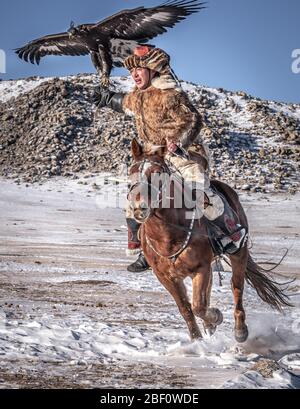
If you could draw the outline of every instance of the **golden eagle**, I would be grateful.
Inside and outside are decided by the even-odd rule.
[[[63,33],[48,35],[32,41],[20,48],[15,50],[18,56],[28,62],[39,64],[41,58],[47,55],[65,55],[78,56],[90,54],[93,63],[101,78],[101,84],[108,87],[109,81],[109,77],[113,66],[117,67],[121,67],[123,61],[128,55],[132,54],[133,50],[138,44],[142,44],[173,27],[176,23],[186,18],[187,16],[197,12],[203,8],[203,3],[199,3],[198,0],[170,0],[158,6],[150,8],[141,7],[121,11],[95,24],[83,24],[76,27],[72,21],[68,31]]]

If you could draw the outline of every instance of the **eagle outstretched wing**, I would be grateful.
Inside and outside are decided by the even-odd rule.
[[[45,36],[30,42],[23,47],[19,48],[15,50],[18,56],[23,59],[27,62],[29,61],[34,64],[35,63],[39,64],[41,58],[47,55],[60,55],[79,56],[91,54],[89,50],[81,41],[75,38],[70,38],[69,34],[65,32],[66,33],[61,33]]]
[[[123,63],[124,61],[128,56],[133,54],[135,48],[142,43],[141,41],[127,40],[117,38],[117,39],[112,38],[109,43],[109,47],[111,55],[113,66],[118,67],[123,67]]]
[[[201,9],[205,8],[203,2],[199,3],[198,0],[172,0],[164,3],[159,6],[150,8],[140,7],[134,9],[124,10],[109,17],[96,24],[90,29],[94,36],[98,32],[114,38],[120,38],[128,40],[135,40],[140,42],[144,42],[153,38],[163,33],[188,16],[195,13]]]
[[[138,44],[147,42],[158,35],[163,33],[188,16],[204,8],[204,3],[197,0],[169,0],[159,6],[150,8],[140,7],[133,9],[123,10],[95,24],[83,24],[75,27],[71,23],[70,32],[48,35],[32,41],[22,47],[15,50],[18,56],[28,62],[39,64],[41,58],[47,55],[59,55],[80,56],[90,54],[95,68],[108,78],[110,74],[112,66],[121,66],[125,58],[132,53],[134,49]]]

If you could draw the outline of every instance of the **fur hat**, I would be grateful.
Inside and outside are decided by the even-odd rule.
[[[134,68],[142,67],[140,68],[147,68],[155,71],[162,75],[169,74],[171,70],[169,65],[170,61],[170,56],[165,52],[161,49],[157,48],[151,48],[148,46],[139,46],[134,50],[134,54],[126,58],[124,62],[124,66],[130,71]]]

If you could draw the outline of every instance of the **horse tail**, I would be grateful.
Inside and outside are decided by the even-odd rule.
[[[249,252],[248,259],[245,276],[247,282],[255,289],[258,295],[263,301],[267,303],[273,308],[281,311],[283,306],[287,306],[291,307],[294,305],[290,303],[288,295],[285,292],[288,283],[279,283],[272,279],[270,277],[269,273],[280,264],[282,260],[273,268],[269,270],[265,269],[255,262]]]

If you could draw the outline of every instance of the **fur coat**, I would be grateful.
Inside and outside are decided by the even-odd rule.
[[[125,113],[135,117],[137,131],[140,138],[143,142],[158,145],[167,139],[181,145],[184,148],[188,148],[194,141],[199,134],[202,124],[200,116],[198,112],[189,100],[187,95],[183,91],[170,77],[161,77],[153,78],[151,86],[144,90],[140,90],[136,88],[131,92],[126,94],[123,100],[123,109]]]

